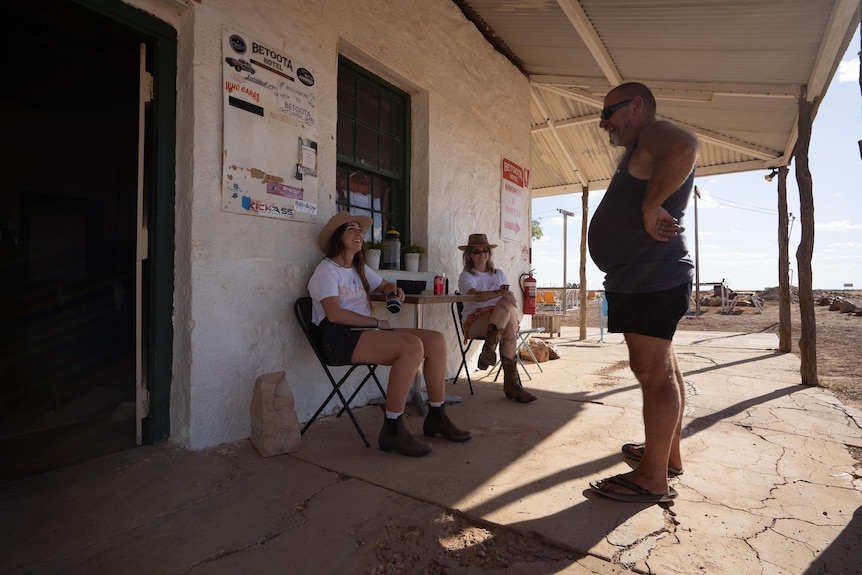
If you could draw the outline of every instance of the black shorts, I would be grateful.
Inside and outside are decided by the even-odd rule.
[[[351,331],[352,326],[332,323],[324,317],[319,326],[321,339],[321,345],[324,354],[329,365],[347,365],[352,364],[352,355],[363,331]]]
[[[659,292],[630,294],[617,292],[606,292],[608,307],[608,331],[616,333],[633,333],[672,340],[679,320],[689,311],[692,282]]]

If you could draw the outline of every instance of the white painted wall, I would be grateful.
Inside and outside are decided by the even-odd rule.
[[[305,1],[265,0],[127,0],[176,26],[179,32],[176,269],[174,359],[171,408],[172,440],[194,449],[249,437],[249,404],[256,377],[284,369],[294,393],[300,421],[307,420],[331,389],[293,318],[292,301],[307,294],[307,280],[322,256],[315,245],[318,231],[334,211],[337,58],[341,53],[412,95],[412,240],[429,248],[420,270],[446,272],[453,287],[460,272],[460,246],[472,232],[484,232],[499,246],[494,259],[514,284],[530,264],[522,260],[522,245],[500,241],[500,160],[503,155],[527,167],[530,158],[529,87],[527,79],[489,44],[450,0],[333,0]],[[316,77],[319,117],[319,214],[317,223],[290,222],[221,211],[222,169],[222,28],[225,24],[310,65]],[[426,311],[426,325],[452,335],[448,375],[454,375],[459,358],[448,308]],[[407,322],[413,315],[403,312],[398,321]]]

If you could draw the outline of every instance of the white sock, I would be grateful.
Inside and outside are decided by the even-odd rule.
[[[430,401],[428,402],[431,407],[438,407],[442,406],[445,402],[444,401],[434,402]]]
[[[393,412],[386,410],[385,412],[387,420],[388,419],[398,419],[403,413],[403,411],[397,412]]]

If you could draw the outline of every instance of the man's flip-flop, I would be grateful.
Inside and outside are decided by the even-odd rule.
[[[634,461],[639,462],[643,459],[644,444],[627,443],[622,446],[621,451],[624,456]],[[682,468],[676,468],[668,465],[668,477],[675,477],[683,474],[684,472]]]
[[[597,482],[590,482],[590,488],[597,493],[612,499],[625,502],[640,503],[647,503],[652,504],[670,502],[678,496],[677,491],[670,486],[667,494],[656,493],[652,493],[641,487],[617,475]],[[610,490],[605,487],[609,483],[615,484],[634,492],[632,493],[623,493]]]

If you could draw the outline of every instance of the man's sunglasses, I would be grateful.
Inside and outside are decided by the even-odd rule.
[[[490,249],[488,248],[483,248],[481,249],[473,249],[472,252],[473,255],[479,255],[485,253],[490,253]]]
[[[631,99],[624,100],[613,105],[607,107],[603,109],[600,116],[602,121],[606,121],[617,111],[631,102],[634,98],[629,98]]]

